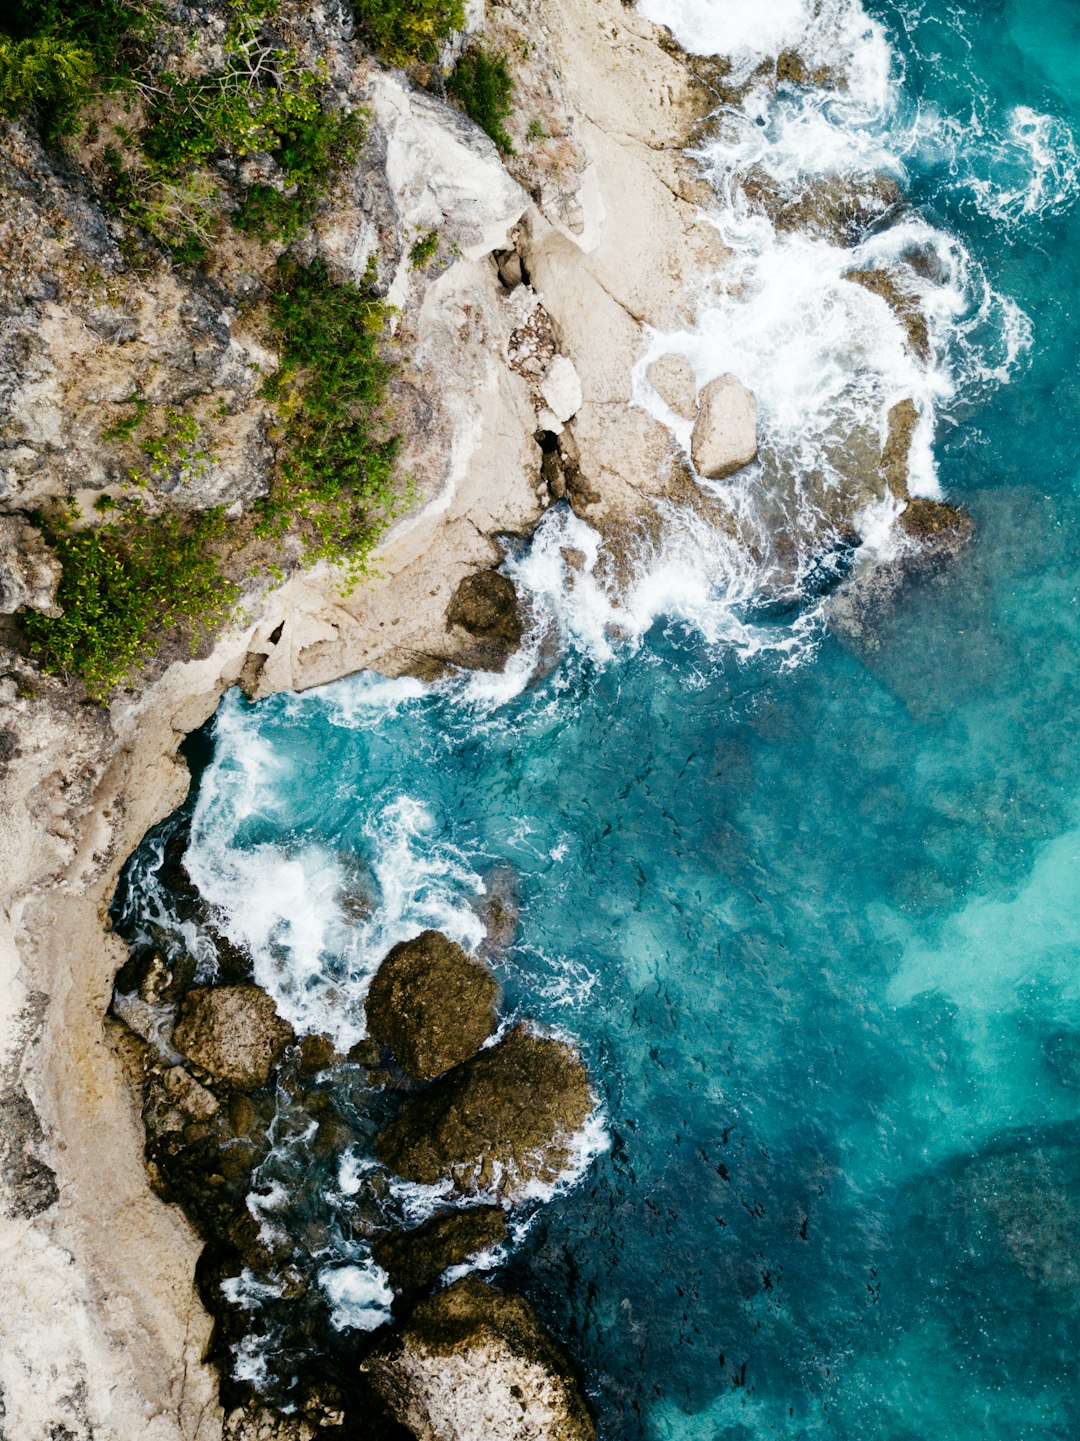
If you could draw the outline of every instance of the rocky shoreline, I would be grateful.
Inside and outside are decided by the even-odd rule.
[[[566,501],[607,540],[611,578],[631,567],[634,544],[654,533],[657,498],[687,500],[719,524],[731,524],[693,486],[668,430],[630,401],[646,332],[690,325],[691,282],[721,269],[724,251],[697,207],[708,194],[683,151],[721,91],[720,79],[615,0],[515,0],[487,17],[492,43],[531,42],[519,81],[528,105],[544,115],[550,140],[504,168],[489,140],[448,105],[381,67],[357,64],[330,11],[318,13],[333,61],[372,115],[372,136],[343,203],[319,223],[316,253],[353,275],[375,254],[404,355],[392,398],[418,503],[377,552],[378,575],[345,596],[326,567],[251,588],[238,621],[197,657],[166,656],[106,709],[86,702],[76,687],[43,675],[24,656],[16,619],[5,623],[0,701],[3,1191],[0,1380],[10,1435],[191,1441],[300,1435],[251,1405],[223,1410],[208,1315],[195,1284],[203,1242],[180,1212],[155,1195],[143,1163],[146,1047],[108,1013],[115,979],[131,959],[107,919],[121,866],[148,830],[182,802],[190,779],[177,747],[206,720],[229,685],[256,697],[325,683],[364,668],[430,678],[458,665],[498,668],[522,638],[523,616],[499,566],[506,538],[528,536],[548,506]],[[182,393],[230,397],[232,430],[193,502],[243,504],[257,491],[269,444],[251,365],[271,363],[234,308],[243,257],[213,295],[168,276],[147,279],[122,265],[83,175],[53,166],[28,130],[14,124],[6,165],[5,342],[22,379],[6,400],[11,445],[1,497],[5,612],[49,607],[56,578],[27,513],[42,501],[104,494],[98,414],[128,397],[133,346],[163,405]],[[586,1437],[591,1428],[568,1373],[521,1301],[485,1298],[471,1279],[422,1302],[396,1339],[366,1362],[370,1384],[415,1436],[444,1436],[473,1357],[496,1378],[511,1375],[506,1357],[531,1356],[537,1429],[505,1433]],[[302,1079],[321,1059],[310,1037],[296,1045],[249,992],[241,964],[226,1000],[248,1015],[253,1047],[241,1080],[216,1074],[214,1003],[187,988],[176,1040],[202,1074],[155,1060],[147,1100],[152,1161],[190,1128],[203,1150],[229,1142],[234,1201],[265,1137],[267,1114],[256,1094],[282,1064]],[[480,1056],[451,1051],[453,1087],[395,1035],[392,999],[381,1035],[428,1088],[406,1102],[384,1145],[388,1163],[421,1177],[468,1165],[439,1119],[491,1087],[490,1056],[536,1051],[542,1042],[517,1029]],[[752,396],[728,385],[697,398],[670,366],[650,379],[687,420],[717,408],[717,433],[699,435],[701,472],[719,476],[751,457]],[[493,1203],[463,1212],[477,1228],[466,1237],[431,1231],[426,1250],[383,1251],[404,1292],[422,1294],[438,1261],[499,1237]],[[841,530],[864,499],[902,478],[913,418],[900,415],[834,522]],[[945,550],[969,530],[923,501],[907,530]],[[848,227],[897,199],[873,194],[866,202],[826,196],[822,212]],[[312,1432],[342,1425],[342,1403],[325,1390],[308,1398]],[[438,229],[442,259],[414,269],[409,240]],[[494,1436],[486,1395],[469,1398],[472,1434]],[[156,1005],[173,981],[148,968],[134,981]],[[580,1124],[588,1086],[575,1071],[570,1123]],[[221,1282],[211,1255],[198,1280]]]

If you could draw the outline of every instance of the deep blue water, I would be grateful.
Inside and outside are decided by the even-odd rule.
[[[499,706],[474,706],[455,688],[386,687],[362,678],[305,698],[276,697],[254,708],[230,696],[195,821],[204,876],[217,867],[236,933],[249,941],[267,919],[270,893],[296,887],[262,942],[298,1012],[349,1029],[364,975],[380,945],[432,922],[475,942],[475,893],[493,870],[512,875],[521,906],[519,937],[500,970],[509,1006],[577,1037],[598,1088],[610,1143],[580,1180],[541,1206],[500,1275],[528,1294],[581,1369],[606,1441],[756,1441],[833,1436],[852,1441],[1009,1441],[1080,1437],[1080,840],[1078,382],[1073,316],[1080,223],[1062,161],[1058,201],[993,215],[972,180],[1008,190],[1010,153],[972,144],[946,149],[920,143],[905,155],[910,194],[933,223],[956,235],[1033,324],[1034,346],[1009,383],[943,403],[935,449],[944,491],[976,517],[977,540],[949,571],[908,589],[865,647],[825,634],[807,660],[789,668],[774,651],[747,657],[659,619],[642,644],[606,662],[572,647],[557,669]],[[902,118],[930,109],[1004,130],[1014,106],[1056,118],[1059,157],[1080,127],[1080,8],[1064,0],[874,5],[904,63]],[[376,901],[376,919],[349,941],[335,901],[344,867]]]

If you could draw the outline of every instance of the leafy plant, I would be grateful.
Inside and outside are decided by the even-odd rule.
[[[462,0],[353,0],[353,9],[359,32],[366,42],[392,64],[403,65],[415,60],[430,62],[436,60],[441,42],[453,32],[464,26],[464,8]]]
[[[81,676],[91,697],[103,700],[111,689],[130,678],[159,647],[164,634],[178,628],[185,631],[193,645],[210,633],[231,607],[236,589],[221,573],[216,546],[226,525],[218,509],[187,518],[176,515],[150,518],[135,506],[113,521],[77,530],[63,523],[42,526],[63,569],[56,598],[64,613],[56,618],[29,610],[24,618],[32,652],[47,672]]]
[[[415,270],[421,269],[429,263],[436,253],[439,245],[439,234],[438,229],[433,229],[414,243],[410,250],[410,260],[411,268]]]
[[[540,117],[538,116],[533,118],[530,122],[526,132],[526,140],[532,143],[540,143],[550,138]]]
[[[283,456],[278,479],[263,509],[262,533],[279,534],[292,524],[300,527],[308,557],[346,563],[351,577],[362,573],[368,555],[404,501],[393,480],[399,438],[386,434],[383,414],[391,366],[382,353],[387,308],[367,283],[335,282],[321,260],[304,267],[286,259],[279,263],[280,284],[272,299],[271,320],[280,340],[281,367],[266,385],[266,393],[277,402],[282,424]]]
[[[515,155],[515,147],[503,123],[510,114],[513,84],[506,52],[490,53],[476,46],[462,55],[449,82],[449,90],[465,111],[491,138],[500,152],[505,155]]]
[[[72,41],[46,35],[19,40],[0,38],[0,114],[13,115],[32,110],[67,111],[88,93],[94,72],[94,61],[88,50]]]

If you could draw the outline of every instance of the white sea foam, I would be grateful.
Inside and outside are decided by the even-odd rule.
[[[387,1273],[369,1256],[346,1264],[325,1267],[318,1272],[318,1280],[331,1306],[330,1319],[336,1329],[374,1330],[391,1319],[391,1306],[394,1296]]]

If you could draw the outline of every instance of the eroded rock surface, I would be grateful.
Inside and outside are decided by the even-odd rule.
[[[254,1090],[266,1084],[274,1064],[294,1036],[292,1027],[278,1016],[273,999],[256,985],[237,985],[193,989],[184,997],[174,1035],[174,1045],[215,1082],[227,1088]]]
[[[430,930],[391,949],[372,981],[365,1001],[368,1030],[373,1038],[389,1047],[403,1067],[420,1080],[429,1081],[474,1055],[496,1029],[499,986],[489,968],[435,930]]]
[[[573,1139],[584,1125],[594,1105],[585,1068],[574,1050],[561,1040],[539,1036],[519,1025],[498,1043],[440,1079],[422,1093],[405,1101],[397,1116],[377,1138],[376,1149],[380,1159],[403,1178],[429,1185],[448,1178],[462,1194],[488,1190],[511,1200],[524,1194],[533,1182],[552,1183],[571,1162]]]
[[[694,465],[699,474],[710,479],[724,479],[751,463],[757,455],[757,404],[754,395],[733,374],[725,374],[711,381],[703,387],[700,396],[698,417],[692,435],[691,452]]]
[[[685,355],[670,353],[659,357],[649,365],[646,377],[665,403],[678,415],[686,419],[693,419],[697,412],[697,389],[694,369]]]
[[[416,1308],[405,1328],[364,1362],[362,1369],[393,1419],[408,1428],[418,1441],[592,1441],[595,1431],[565,1360],[541,1328],[529,1306],[519,1297],[501,1293],[473,1278],[466,1278]]]
[[[388,1235],[377,1240],[372,1250],[376,1262],[385,1269],[395,1290],[406,1295],[414,1295],[431,1287],[447,1268],[461,1264],[481,1252],[506,1242],[508,1234],[504,1211],[499,1205],[483,1205],[452,1212],[444,1216],[436,1217],[405,1233]]]

